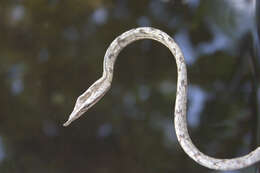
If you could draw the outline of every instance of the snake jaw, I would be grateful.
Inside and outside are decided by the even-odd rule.
[[[91,95],[87,94],[89,93],[88,90],[80,96],[78,98],[75,105],[73,110],[69,117],[69,118],[63,125],[63,126],[67,126],[72,122],[77,119],[83,114],[92,106],[95,104],[93,102],[91,105],[90,101]]]
[[[78,97],[76,103],[72,112],[69,117],[69,118],[63,125],[63,126],[67,126],[71,124],[73,121],[77,119],[87,111],[101,99],[108,90],[110,87],[111,86],[105,83],[104,82],[103,78],[102,78],[98,80],[87,89],[83,94]]]
[[[65,126],[65,127],[71,124],[71,122],[72,122],[81,116],[84,112],[77,111],[73,110],[73,111],[70,115],[68,120],[62,125]]]

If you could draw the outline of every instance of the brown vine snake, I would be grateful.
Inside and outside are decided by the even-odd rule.
[[[157,29],[150,27],[141,27],[139,28],[133,29],[126,32],[117,37],[110,45],[106,52],[104,59],[103,68],[103,73],[102,77],[89,87],[82,95],[78,97],[74,109],[66,123],[64,123],[64,126],[68,126],[70,123],[78,118],[97,102],[102,98],[109,89],[112,82],[114,65],[118,55],[122,49],[131,43],[138,40],[143,39],[150,39],[155,40],[159,42],[168,47],[175,58],[177,66],[177,91],[175,103],[175,114],[174,118],[175,128],[178,140],[181,146],[186,153],[194,160],[198,163],[202,165],[211,169],[222,170],[234,170],[243,168],[252,165],[260,160],[260,147],[259,147],[250,153],[244,156],[230,159],[219,159],[208,156],[201,152],[193,143],[189,135],[187,127],[186,117],[187,93],[188,87],[186,66],[184,58],[182,53],[179,47],[172,38],[165,33]]]

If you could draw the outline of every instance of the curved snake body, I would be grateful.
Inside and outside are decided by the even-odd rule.
[[[168,47],[171,52],[175,58],[177,66],[177,71],[178,75],[177,80],[177,91],[175,105],[175,114],[174,118],[175,128],[178,140],[181,146],[186,153],[194,160],[198,163],[204,166],[212,169],[221,170],[233,170],[243,168],[252,165],[260,160],[260,147],[248,154],[244,156],[231,159],[219,159],[208,156],[203,153],[199,151],[193,143],[189,135],[187,127],[186,116],[187,94],[188,87],[187,78],[186,66],[184,58],[182,52],[179,47],[171,37],[165,33],[157,29],[149,27],[142,27],[133,29],[126,32],[117,37],[110,45],[106,52],[104,59],[103,69],[103,73],[102,77],[98,80],[85,91],[77,100],[75,107],[68,120],[63,126],[68,126],[71,122],[78,118],[104,96],[104,95],[110,88],[113,76],[114,66],[116,60],[118,55],[122,49],[131,43],[138,40],[143,39],[150,39],[155,40],[159,42]]]

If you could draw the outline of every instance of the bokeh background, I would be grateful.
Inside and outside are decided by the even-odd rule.
[[[173,173],[186,172],[215,173],[219,172],[202,167],[189,158],[183,151],[177,141],[173,124],[173,112],[176,88],[176,67],[174,59],[167,48],[157,42],[148,40],[135,42],[121,52],[117,61],[112,87],[106,96],[83,116],[66,128],[62,127],[73,108],[76,98],[101,76],[103,59],[106,49],[116,36],[134,27],[151,26],[163,30],[175,39],[182,49],[187,63],[189,80],[188,117],[189,131],[194,142],[200,150],[211,156],[222,158],[230,158],[248,153],[259,145],[260,130],[259,103],[260,99],[259,76],[259,24],[257,19],[259,15],[259,2],[255,0],[0,0],[0,7],[0,173],[81,173],[85,172],[94,173]],[[259,171],[256,165],[239,171],[226,171],[226,173],[250,173]]]

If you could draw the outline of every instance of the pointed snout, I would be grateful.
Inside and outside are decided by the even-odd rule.
[[[73,110],[73,111],[70,115],[68,119],[63,125],[65,127],[69,125],[75,120],[79,118],[84,112],[83,112],[79,110]]]

